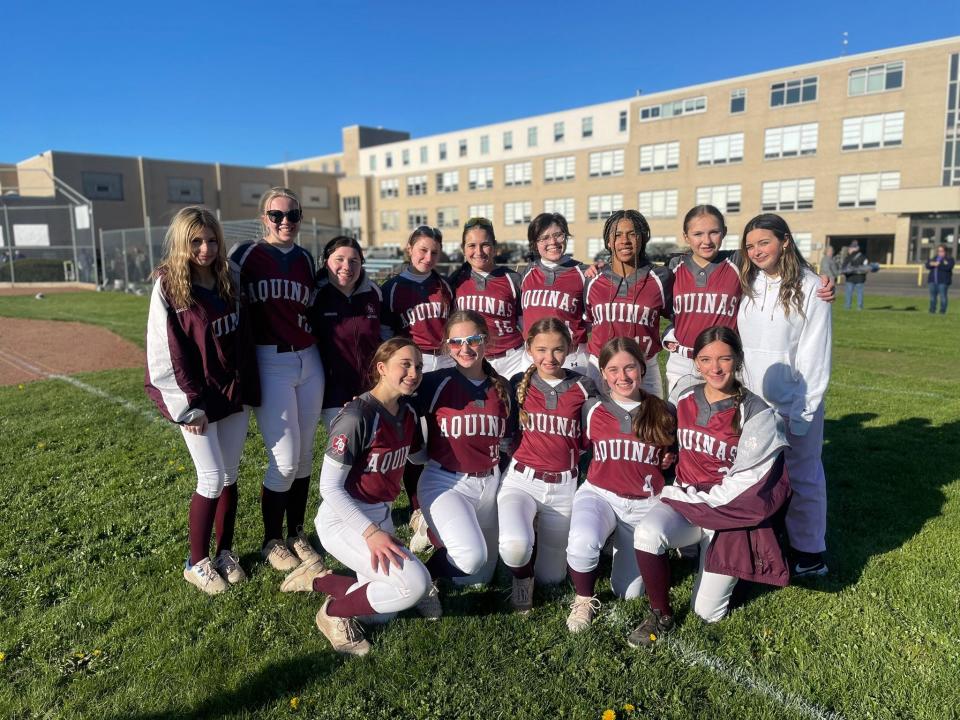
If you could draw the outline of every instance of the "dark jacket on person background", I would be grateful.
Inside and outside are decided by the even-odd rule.
[[[940,260],[939,265],[934,265],[935,258],[930,260],[925,264],[929,270],[927,283],[952,285],[952,272],[954,267],[955,261],[952,257],[946,256]]]
[[[842,263],[841,270],[848,283],[865,283],[866,273],[870,272],[869,262],[867,258],[860,250],[847,254]]]

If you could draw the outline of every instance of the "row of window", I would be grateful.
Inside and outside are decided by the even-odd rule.
[[[899,190],[900,180],[899,171],[839,176],[837,207],[842,208],[860,208],[875,207],[879,190]],[[761,184],[761,212],[781,212],[810,210],[814,207],[815,182],[813,178],[766,181]],[[637,199],[637,208],[645,216],[651,218],[677,217],[679,190],[673,189],[639,191]],[[727,215],[741,212],[742,188],[740,184],[697,187],[695,195],[697,205],[708,204],[716,206]],[[608,217],[615,211],[624,208],[624,195],[619,193],[588,196],[587,201],[587,221],[599,221]],[[504,202],[504,225],[526,225],[531,221],[533,213],[531,201]],[[544,200],[543,212],[560,213],[571,223],[577,221],[575,198],[552,198]],[[437,227],[459,227],[460,219],[457,206],[437,208]],[[399,230],[400,210],[385,210],[380,213],[382,230]],[[486,217],[493,220],[494,204],[469,205],[469,217]],[[426,210],[412,209],[407,211],[409,229],[428,223]]]

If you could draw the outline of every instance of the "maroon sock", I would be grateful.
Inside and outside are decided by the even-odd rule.
[[[321,577],[316,577],[313,581],[313,591],[323,593],[339,598],[345,596],[350,587],[356,582],[355,578],[348,576],[333,574],[332,573]]]
[[[449,559],[446,548],[441,547],[437,549],[427,562],[426,566],[430,573],[432,578],[445,577],[451,578],[458,577],[465,577],[467,574],[454,565]]]
[[[673,615],[669,599],[669,591],[671,576],[668,558],[666,554],[658,555],[638,550],[635,551],[637,562],[645,587],[651,608],[660,611],[662,615]]]
[[[261,506],[264,528],[264,545],[271,540],[282,538],[282,530],[284,513],[286,508],[288,493],[275,491],[262,486],[261,491]]]
[[[370,615],[376,612],[372,607],[367,597],[367,588],[370,583],[366,583],[355,590],[344,596],[333,600],[327,607],[327,614],[331,616],[344,617],[352,617],[364,615]]]
[[[526,579],[534,576],[534,568],[535,562],[533,556],[529,561],[522,566],[516,567],[507,566],[507,567],[514,577],[518,579]]]
[[[215,521],[215,532],[218,546],[217,551],[218,555],[222,550],[232,550],[233,541],[238,502],[238,491],[236,483],[225,486],[217,502]]]
[[[302,529],[304,524],[306,508],[309,492],[310,476],[295,479],[288,493],[286,510],[287,526],[287,537],[295,537]]]
[[[190,564],[194,565],[209,556],[211,532],[213,528],[215,514],[218,500],[204,497],[194,491],[191,499],[188,518],[188,527],[190,550]]]
[[[403,482],[404,489],[410,501],[412,511],[421,509],[417,497],[417,483],[422,472],[423,466],[408,462],[404,467]]]
[[[575,589],[576,594],[585,597],[591,597],[594,595],[597,573],[597,569],[587,572],[576,571],[568,565],[567,570]]]

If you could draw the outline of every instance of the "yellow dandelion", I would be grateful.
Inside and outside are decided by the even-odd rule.
[[[178,467],[178,471],[183,472],[181,471],[185,471],[185,466],[181,465]]]
[[[291,698],[289,702],[290,708],[294,711],[298,710],[300,703],[300,698],[296,696]]]
[[[654,633],[650,633],[649,638],[651,642],[656,642],[657,639],[657,635]]]
[[[616,712],[612,709],[607,708],[602,715],[602,720],[616,720]]]
[[[19,384],[17,389],[21,391],[24,390],[24,386],[23,384]]]
[[[36,446],[38,450],[39,449],[41,450],[43,449],[47,446],[46,445],[44,442],[38,442]]]
[[[0,652],[0,663],[4,662],[6,658],[6,654],[4,652]]]
[[[629,713],[631,713],[635,710],[635,706],[633,704],[627,703],[623,705],[623,710]]]
[[[174,465],[174,460],[170,459],[172,460],[168,460],[168,465]]]
[[[102,651],[98,649],[97,649],[93,651],[93,655],[99,657],[102,653]]]

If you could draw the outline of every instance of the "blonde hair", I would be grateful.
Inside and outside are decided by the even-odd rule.
[[[199,206],[190,206],[182,209],[174,216],[164,238],[164,256],[153,275],[155,279],[162,279],[164,293],[168,303],[178,310],[185,309],[193,304],[191,264],[193,258],[191,243],[204,229],[212,230],[218,244],[217,255],[211,268],[215,279],[217,292],[224,301],[230,302],[235,296],[227,260],[223,229],[215,216],[209,209]]]
[[[449,340],[451,328],[456,324],[466,322],[473,323],[484,336],[489,337],[489,330],[485,320],[480,314],[472,310],[456,310],[450,314],[446,322],[444,336]],[[509,417],[511,407],[510,394],[505,381],[494,369],[485,356],[482,361],[481,366],[484,372],[494,386],[498,396],[502,403]]]
[[[302,206],[299,198],[294,191],[285,187],[277,186],[271,188],[263,194],[260,200],[260,213],[259,218],[264,231],[265,235],[269,235],[271,226],[265,219],[265,215],[273,199],[280,197],[286,197],[296,202],[298,209],[302,210]]]
[[[561,335],[565,342],[568,354],[572,344],[572,338],[566,323],[555,317],[546,317],[539,320],[532,325],[527,335],[526,346],[528,352],[536,335],[552,333]],[[525,426],[528,421],[528,415],[523,407],[528,389],[533,375],[536,371],[536,365],[531,364],[525,372],[516,389],[516,395],[519,408],[519,417],[521,424]]]

